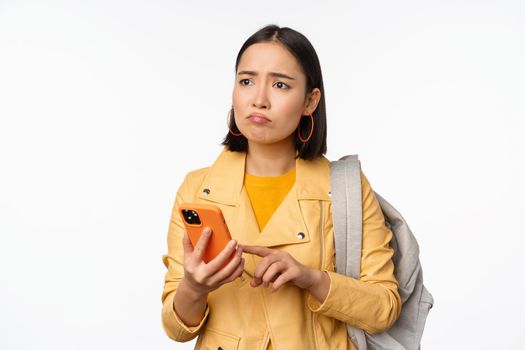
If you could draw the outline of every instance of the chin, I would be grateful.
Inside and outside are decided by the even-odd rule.
[[[251,129],[253,130],[248,130],[244,132],[243,133],[250,143],[251,142],[265,144],[272,143],[267,134],[266,130],[255,130]]]
[[[277,139],[265,137],[256,137],[251,136],[247,137],[247,138],[250,144],[251,143],[262,145],[276,145],[280,144],[284,146],[288,144],[287,139],[288,138]]]

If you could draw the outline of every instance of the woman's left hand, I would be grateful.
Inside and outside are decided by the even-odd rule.
[[[256,255],[263,258],[255,270],[254,275],[250,283],[251,287],[256,287],[262,284],[264,288],[269,286],[273,281],[272,292],[277,291],[283,285],[288,282],[294,283],[297,287],[309,290],[314,285],[322,278],[322,272],[319,270],[312,269],[303,265],[296,260],[287,252],[260,246],[256,246],[242,245],[243,252]]]

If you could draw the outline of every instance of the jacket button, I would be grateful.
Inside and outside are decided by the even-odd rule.
[[[297,235],[298,238],[303,239],[304,239],[305,235],[303,232],[299,232]]]
[[[202,192],[207,195],[210,194],[210,190],[208,188],[204,188]]]

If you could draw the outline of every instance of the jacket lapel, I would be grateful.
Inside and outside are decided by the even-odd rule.
[[[302,214],[301,205],[302,201],[323,200],[330,200],[329,191],[330,184],[329,171],[329,161],[324,157],[319,157],[313,160],[296,159],[296,181],[262,231],[260,232],[247,192],[243,185],[245,169],[246,152],[229,152],[225,147],[209,170],[207,175],[199,189],[198,197],[203,200],[213,202],[221,207],[227,224],[234,239],[242,244],[257,245],[270,247],[311,242],[312,231],[318,227],[318,222],[312,223]],[[247,259],[245,269],[250,272],[254,271],[256,262],[252,259]]]

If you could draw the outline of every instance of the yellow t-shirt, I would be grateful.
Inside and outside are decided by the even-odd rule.
[[[275,211],[286,196],[295,182],[296,172],[294,167],[291,171],[279,176],[256,176],[246,173],[244,179],[244,185],[247,191],[260,231],[262,231],[264,227],[270,219]],[[270,341],[267,349],[271,350],[273,349]]]

